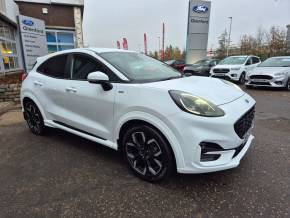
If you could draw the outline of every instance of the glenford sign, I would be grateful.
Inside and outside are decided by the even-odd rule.
[[[199,60],[206,58],[207,54],[208,35],[210,18],[211,2],[207,1],[192,0],[189,2],[188,23],[187,39],[186,52],[186,63],[191,64]]]
[[[21,39],[23,48],[23,52],[25,67],[26,72],[28,72],[32,69],[35,62],[38,57],[48,54],[48,51],[46,42],[46,38],[45,25],[44,21],[34,18],[21,15],[18,16],[21,36]]]

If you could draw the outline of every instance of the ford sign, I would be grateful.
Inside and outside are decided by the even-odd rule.
[[[197,13],[205,13],[210,9],[205,5],[197,5],[193,7],[193,11]]]
[[[34,24],[34,22],[33,21],[28,19],[24,19],[23,21],[22,19],[22,23],[25,25],[29,26],[33,26]]]

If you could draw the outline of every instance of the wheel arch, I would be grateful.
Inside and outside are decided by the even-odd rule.
[[[43,108],[42,108],[40,103],[35,96],[29,93],[25,93],[25,94],[21,96],[22,112],[24,109],[24,103],[28,101],[31,101],[36,104],[36,105],[40,111],[43,118],[45,120],[46,118]]]
[[[185,164],[182,152],[178,140],[168,126],[161,120],[153,115],[142,112],[132,112],[134,113],[127,114],[120,120],[115,131],[115,136],[118,146],[118,151],[120,147],[120,142],[122,138],[122,136],[127,128],[133,125],[140,124],[144,124],[148,125],[153,128],[161,134],[168,143],[171,150],[173,154],[173,159],[174,157],[176,168],[181,168],[186,165]]]

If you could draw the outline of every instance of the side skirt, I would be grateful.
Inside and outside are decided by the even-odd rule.
[[[110,141],[86,132],[70,126],[66,124],[56,121],[49,120],[45,120],[44,122],[46,126],[54,128],[62,129],[63,130],[79,136],[95,142],[106,146],[111,148],[115,150],[119,150],[118,149],[117,143]]]

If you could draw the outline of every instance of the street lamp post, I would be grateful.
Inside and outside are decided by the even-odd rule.
[[[233,17],[229,17],[230,21],[230,25],[229,34],[227,46],[227,58],[229,55],[229,49],[231,40],[231,36],[232,26]]]

